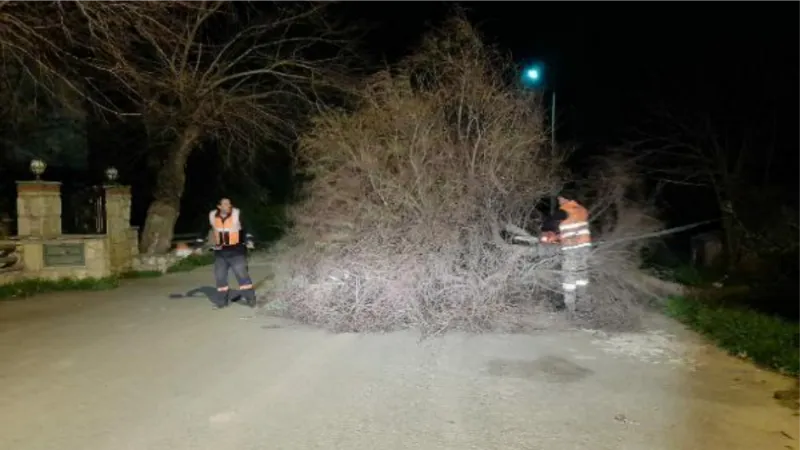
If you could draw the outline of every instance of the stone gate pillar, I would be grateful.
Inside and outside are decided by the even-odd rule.
[[[130,226],[131,206],[131,195],[130,186],[114,185],[104,185],[105,195],[105,219],[106,233],[108,237],[112,271],[118,273],[130,270],[132,266],[132,259],[136,256],[131,245],[132,235],[136,231]]]
[[[61,182],[38,181],[17,181],[17,233],[19,237],[40,238],[54,238],[60,236],[62,232],[62,215]]]

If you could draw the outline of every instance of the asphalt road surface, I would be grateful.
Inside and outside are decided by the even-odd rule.
[[[332,334],[277,319],[253,314],[242,306],[213,312],[201,289],[187,296],[192,289],[210,285],[211,275],[203,270],[132,282],[110,292],[52,294],[24,300],[0,302],[0,450],[189,450],[307,449],[378,450],[409,449],[650,450],[671,449],[746,450],[798,450],[798,418],[771,398],[774,390],[786,388],[791,382],[720,353],[665,319],[653,318],[646,333],[614,335],[578,330],[523,335],[451,334],[423,341],[413,332],[376,335]],[[254,279],[267,269],[254,264]]]

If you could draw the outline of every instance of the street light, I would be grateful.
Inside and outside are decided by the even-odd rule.
[[[546,86],[545,69],[543,64],[539,63],[535,63],[524,68],[523,73],[522,81],[524,85],[531,88],[543,90]],[[554,88],[551,94],[551,116],[550,120],[551,130],[551,148],[555,150],[555,126],[556,104],[556,93]]]
[[[527,69],[526,74],[527,79],[531,81],[538,82],[540,78],[540,70],[537,68],[531,68]]]

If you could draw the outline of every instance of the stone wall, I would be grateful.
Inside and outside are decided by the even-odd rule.
[[[69,235],[50,239],[32,238],[18,238],[0,241],[1,246],[16,245],[18,253],[21,257],[24,264],[23,270],[5,273],[0,273],[0,285],[27,279],[44,279],[55,280],[65,278],[103,278],[113,275],[109,254],[109,247],[107,238],[103,235]],[[78,251],[83,257],[77,256]]]
[[[18,181],[17,186],[17,219],[18,225],[17,232],[20,237],[56,237],[61,235],[62,224],[61,215],[62,210],[61,191],[61,183],[57,182],[35,181]]]
[[[54,279],[69,278],[104,278],[113,274],[109,257],[108,241],[104,235],[71,235],[50,239],[24,238],[4,241],[0,244],[16,242],[18,250],[24,262],[24,278]],[[82,254],[82,264],[76,261],[77,257],[73,255],[65,255],[58,257],[53,250],[68,249],[73,250],[81,249]]]
[[[13,283],[24,281],[26,278],[26,273],[22,271],[10,271],[8,272],[4,272],[0,273],[0,286]]]
[[[123,273],[132,270],[132,261],[138,254],[138,230],[130,226],[131,199],[130,186],[105,186],[106,218],[106,232],[109,242],[110,259],[112,271],[116,273]],[[137,245],[132,245],[133,241],[137,241]]]
[[[131,196],[129,187],[115,185],[105,186],[106,216],[106,235],[61,235],[61,213],[62,209],[60,183],[41,181],[17,182],[18,236],[0,241],[0,247],[5,248],[13,247],[21,262],[18,267],[0,272],[0,285],[27,279],[102,278],[132,270],[134,260],[138,255],[138,230],[130,225]]]

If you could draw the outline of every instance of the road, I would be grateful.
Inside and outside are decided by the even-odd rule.
[[[422,341],[412,332],[375,335],[331,334],[282,320],[252,314],[242,306],[214,312],[205,298],[175,295],[208,284],[211,276],[203,270],[129,282],[113,292],[60,293],[0,303],[0,450],[160,450],[337,449],[348,450],[439,449],[615,450],[706,449],[710,450],[797,449],[797,416],[771,399],[773,390],[786,388],[788,381],[722,354],[665,319],[651,318],[648,332],[617,335],[575,330],[519,335],[455,333]],[[263,265],[253,264],[254,279],[266,273]]]

